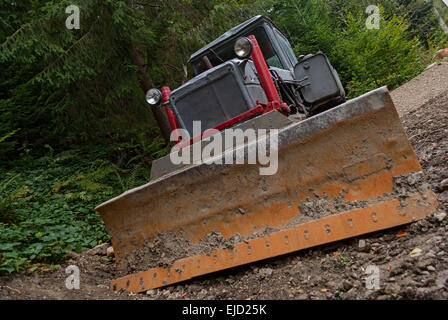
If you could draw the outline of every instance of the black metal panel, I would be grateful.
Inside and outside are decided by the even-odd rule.
[[[315,105],[320,105],[332,100],[341,98],[345,96],[345,93],[336,70],[333,68],[325,55],[321,53],[318,53],[314,55],[308,55],[299,61],[294,70],[296,79],[305,87],[300,90],[306,102]]]

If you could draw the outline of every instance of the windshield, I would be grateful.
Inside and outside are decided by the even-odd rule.
[[[266,61],[269,67],[273,67],[284,68],[279,58],[276,53],[272,47],[269,39],[264,28],[260,26],[256,28],[247,32],[244,36],[254,35],[255,36]],[[220,47],[215,50],[210,49],[206,56],[207,56],[210,62],[213,67],[236,57],[234,50],[235,39],[223,47]],[[204,61],[201,60],[193,64],[196,74],[202,73],[208,69]]]
[[[275,32],[279,41],[281,47],[288,57],[293,66],[296,65],[297,61],[297,59],[289,42],[283,35],[279,30],[275,29]]]

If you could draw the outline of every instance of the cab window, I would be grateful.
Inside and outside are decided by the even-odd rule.
[[[269,67],[273,67],[284,68],[278,56],[273,48],[264,28],[260,26],[244,34],[244,36],[254,35],[257,40],[264,57]],[[207,54],[207,56],[213,66],[215,66],[232,59],[236,57],[234,51],[234,45],[236,39],[227,45],[223,47],[217,48],[215,50],[211,49]],[[201,60],[194,64],[194,68],[197,74],[201,73],[207,70],[207,68],[204,62]]]
[[[290,45],[288,41],[283,35],[283,34],[276,29],[275,28],[275,32],[279,41],[280,45],[285,53],[286,53],[293,66],[297,63],[297,58],[296,58],[291,46]]]

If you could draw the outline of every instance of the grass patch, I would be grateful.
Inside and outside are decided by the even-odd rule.
[[[7,274],[24,270],[37,271],[45,264],[56,265],[66,257],[66,253],[71,251],[80,252],[83,247],[90,248],[110,240],[100,216],[93,210],[95,206],[129,189],[145,183],[149,180],[149,165],[141,161],[128,161],[136,156],[131,154],[122,146],[109,146],[106,148],[90,151],[79,149],[48,155],[35,159],[25,157],[0,168],[0,274]]]

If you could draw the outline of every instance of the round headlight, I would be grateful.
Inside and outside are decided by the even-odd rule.
[[[160,91],[158,89],[154,88],[151,89],[146,92],[146,99],[147,103],[153,106],[158,104],[161,100],[162,99],[162,95]]]
[[[234,47],[235,53],[240,59],[244,59],[249,57],[251,53],[252,49],[252,44],[250,40],[249,39],[245,37],[241,37],[235,42],[235,46]]]

